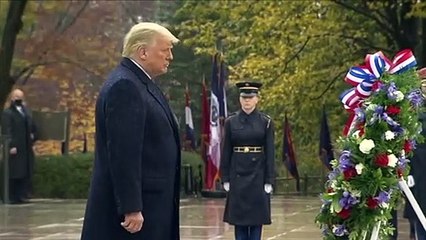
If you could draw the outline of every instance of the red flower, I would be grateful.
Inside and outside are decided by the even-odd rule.
[[[380,154],[375,157],[375,164],[380,167],[387,167],[388,165],[388,160],[389,162],[387,155],[385,154]]]
[[[334,192],[333,188],[329,187],[328,189],[327,187],[327,193],[331,193]]]
[[[390,115],[395,115],[399,114],[401,110],[400,107],[392,105],[391,105],[387,107],[386,112]]]
[[[403,177],[403,169],[399,167],[396,169],[397,173],[397,177],[399,178]]]
[[[409,141],[407,140],[405,140],[404,144],[404,148],[403,146],[405,153],[408,153],[412,151],[412,147]]]
[[[343,209],[337,214],[340,218],[345,219],[349,218],[351,214],[351,209]]]
[[[343,171],[344,176],[344,180],[347,180],[345,181],[349,180],[357,175],[356,169],[353,167],[351,167]]]
[[[367,200],[367,205],[369,209],[376,209],[378,206],[378,200],[371,197],[370,196]]]

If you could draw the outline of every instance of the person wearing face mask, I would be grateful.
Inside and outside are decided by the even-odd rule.
[[[260,240],[262,233],[262,226],[271,223],[270,197],[275,176],[274,153],[274,126],[271,118],[267,115],[261,112],[256,108],[259,98],[258,92],[262,84],[257,82],[251,82],[245,81],[236,84],[240,92],[240,98],[241,109],[236,113],[232,115],[225,120],[224,131],[224,142],[220,170],[223,187],[227,193],[227,197],[224,214],[224,221],[235,226],[235,240]]]
[[[2,123],[1,127],[2,131],[2,135],[6,135],[11,138],[9,154],[9,197],[10,203],[15,204],[26,203],[31,190],[32,177],[33,173],[34,159],[33,145],[36,139],[36,131],[34,123],[32,119],[30,110],[24,105],[24,95],[23,91],[19,89],[16,89],[11,92],[10,100],[11,98],[10,106],[4,110],[2,117]]]
[[[122,58],[101,88],[96,105],[96,148],[92,179],[82,229],[81,240],[179,240],[179,211],[180,177],[180,141],[178,124],[164,94],[154,80],[167,72],[169,64],[173,59],[172,48],[179,40],[166,28],[155,23],[143,22],[133,26],[124,38]]]

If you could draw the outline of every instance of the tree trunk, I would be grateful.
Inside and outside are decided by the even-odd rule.
[[[14,84],[14,80],[11,74],[11,69],[14,52],[15,44],[18,34],[23,27],[22,18],[26,4],[27,4],[27,0],[21,0],[17,1],[9,1],[9,7],[4,29],[2,40],[0,48],[0,112],[2,111],[7,97],[11,90]]]

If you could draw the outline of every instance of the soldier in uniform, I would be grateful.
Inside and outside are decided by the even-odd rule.
[[[270,117],[256,109],[256,105],[259,99],[258,92],[262,84],[255,82],[240,82],[236,84],[240,91],[240,99],[241,109],[236,113],[227,118],[225,122],[225,128],[223,152],[221,162],[221,173],[224,190],[227,191],[227,197],[224,215],[224,221],[235,226],[235,240],[261,240],[262,225],[271,224],[270,197],[274,180],[274,127]]]

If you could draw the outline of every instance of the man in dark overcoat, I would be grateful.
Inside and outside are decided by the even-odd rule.
[[[6,135],[10,138],[9,151],[9,197],[10,203],[15,204],[25,203],[30,193],[34,164],[34,159],[33,144],[36,139],[36,129],[31,116],[31,111],[24,105],[24,95],[23,91],[19,89],[16,89],[11,92],[11,98],[10,106],[4,110],[2,117],[2,135]]]
[[[413,155],[411,159],[410,166],[410,173],[412,176],[414,185],[412,186],[411,190],[420,207],[424,214],[426,214],[426,174],[424,174],[426,167],[426,142],[424,142],[417,145],[413,151]],[[414,225],[415,233],[416,240],[426,240],[426,232],[414,211],[408,203],[407,209],[408,210],[404,213],[405,217],[409,218]],[[419,120],[422,124],[422,136],[426,138],[426,112],[425,101],[424,103],[423,110],[419,116]],[[422,79],[422,91],[424,99],[426,99],[426,68],[424,68],[419,70],[419,74]]]
[[[165,28],[157,24],[144,22],[134,25],[124,38],[123,58],[117,67],[111,73],[101,89],[96,106],[96,149],[92,180],[84,219],[81,240],[179,240],[179,232],[180,146],[177,123],[163,93],[155,83],[153,78],[167,72],[168,65],[173,58],[171,49],[178,39]]]

